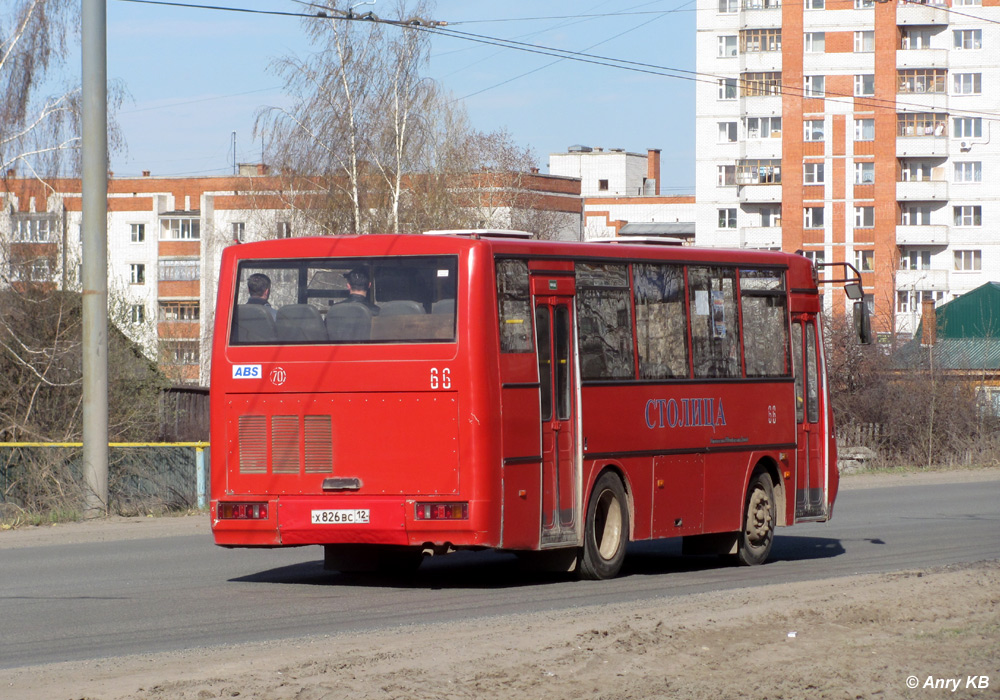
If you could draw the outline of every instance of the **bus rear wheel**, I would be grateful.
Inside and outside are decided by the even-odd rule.
[[[759,565],[767,560],[773,543],[776,518],[776,508],[771,477],[765,472],[761,471],[754,474],[748,486],[745,503],[744,525],[738,539],[736,558],[740,565]]]
[[[596,482],[588,504],[584,535],[584,544],[579,559],[579,574],[582,579],[598,580],[613,578],[619,573],[624,560],[629,530],[629,517],[624,487],[619,477],[611,472],[605,472]]]

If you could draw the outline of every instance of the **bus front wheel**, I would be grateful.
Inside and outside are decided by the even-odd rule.
[[[773,543],[776,517],[775,501],[771,477],[765,472],[761,471],[754,474],[748,486],[745,503],[744,525],[737,542],[736,560],[743,565],[756,565],[764,563],[768,557]]]
[[[580,578],[595,580],[612,578],[618,574],[624,561],[629,530],[629,517],[624,487],[619,477],[612,472],[606,472],[597,480],[588,504],[585,524],[584,543],[580,557],[579,572]]]

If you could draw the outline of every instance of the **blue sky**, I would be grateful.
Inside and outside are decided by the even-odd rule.
[[[156,175],[208,175],[232,172],[232,132],[237,132],[236,161],[260,162],[260,142],[251,140],[254,117],[260,107],[285,103],[280,80],[267,66],[279,56],[310,51],[299,19],[141,4],[108,0],[108,75],[125,83],[133,99],[119,113],[129,152],[113,156],[111,167],[118,176],[137,175],[145,169]],[[433,40],[430,75],[465,104],[474,127],[486,131],[506,127],[518,143],[531,146],[545,172],[548,154],[578,144],[643,152],[650,148],[662,148],[662,186],[664,194],[694,193],[694,82],[555,58],[436,36]],[[693,0],[618,1],[576,0],[509,0],[501,4],[466,0],[439,0],[432,18],[449,22],[449,29],[568,50],[694,71],[695,14]],[[304,7],[290,0],[209,0],[205,4],[298,12]],[[389,15],[386,2],[369,9]],[[586,17],[579,15],[619,13],[619,16]]]

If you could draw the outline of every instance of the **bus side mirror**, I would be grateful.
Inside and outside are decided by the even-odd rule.
[[[853,305],[853,322],[855,333],[858,338],[860,343],[866,345],[871,344],[872,340],[869,314],[868,307],[865,301],[855,301]]]

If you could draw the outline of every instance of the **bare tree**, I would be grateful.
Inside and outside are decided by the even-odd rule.
[[[538,171],[532,150],[517,145],[506,130],[484,133],[471,128],[463,108],[422,73],[428,60],[428,35],[414,27],[425,20],[433,5],[423,0],[416,3],[397,2],[388,23],[369,15],[369,20],[349,19],[348,5],[332,1],[327,7],[328,20],[309,19],[305,28],[317,51],[306,59],[287,57],[273,65],[296,99],[291,109],[267,108],[258,113],[257,130],[268,132],[274,161],[282,175],[301,184],[287,189],[288,193],[322,195],[323,205],[308,216],[323,233],[413,232],[433,228],[451,228],[528,226],[546,238],[559,228],[557,213],[541,214],[541,200],[528,180]]]

